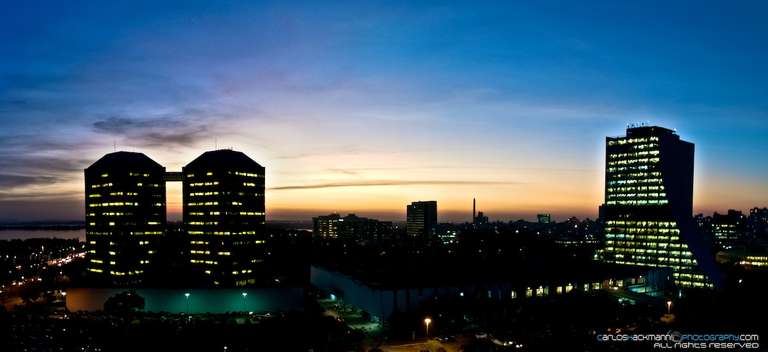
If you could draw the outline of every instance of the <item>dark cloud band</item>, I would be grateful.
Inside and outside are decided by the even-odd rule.
[[[346,187],[361,187],[384,186],[407,186],[426,185],[424,186],[439,185],[468,186],[483,185],[515,185],[520,183],[515,182],[495,181],[474,181],[430,180],[372,180],[368,181],[361,181],[339,182],[312,184],[284,186],[278,186],[269,188],[269,190],[289,190],[312,189],[337,188]]]

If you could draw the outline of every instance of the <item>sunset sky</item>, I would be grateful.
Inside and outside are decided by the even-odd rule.
[[[558,217],[595,217],[603,196],[604,137],[622,135],[627,123],[646,122],[676,129],[683,139],[696,143],[695,212],[768,206],[768,2],[642,2],[642,7],[618,1],[525,4],[510,1],[492,2],[304,2],[114,1],[5,2],[0,13],[0,221],[81,220],[83,216],[83,169],[103,155],[116,149],[143,152],[173,172],[215,145],[242,151],[267,168],[267,219],[304,219],[333,211],[396,220],[404,219],[405,205],[414,200],[438,200],[441,221],[469,221],[473,196],[492,220],[529,218],[541,211]],[[171,219],[180,214],[180,184],[169,185],[168,200]]]

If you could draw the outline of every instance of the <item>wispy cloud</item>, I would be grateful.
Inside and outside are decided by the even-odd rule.
[[[504,181],[473,181],[451,180],[362,180],[360,181],[349,181],[311,184],[283,186],[277,186],[269,188],[269,190],[289,190],[312,189],[337,188],[346,187],[362,187],[395,186],[415,186],[419,185],[432,186],[466,186],[489,185],[516,185],[520,182]]]
[[[211,125],[209,121],[195,118],[204,113],[197,110],[186,110],[176,114],[166,114],[144,118],[113,116],[94,122],[92,126],[94,131],[118,137],[125,137],[132,143],[145,147],[183,147],[196,145],[210,133]]]
[[[27,154],[17,155],[8,155],[0,152],[0,168],[6,174],[26,175],[37,176],[58,176],[64,173],[76,171],[80,171],[88,165],[89,161],[77,157],[71,158]]]
[[[75,175],[88,165],[89,161],[81,157],[82,153],[74,153],[81,148],[87,148],[86,143],[76,143],[57,141],[33,135],[19,135],[15,136],[0,136],[0,177],[1,197],[15,192],[19,189],[27,186],[50,185],[61,182],[71,181]]]
[[[54,182],[57,178],[53,176],[36,176],[22,175],[4,174],[0,174],[0,187],[5,188],[3,189],[24,186],[32,184],[37,184]],[[0,196],[3,194],[0,192]]]
[[[327,170],[330,171],[334,173],[336,173],[348,175],[357,175],[360,173],[352,169],[344,168],[331,168]]]
[[[546,167],[509,167],[501,165],[426,165],[424,166],[403,166],[381,167],[363,167],[341,168],[331,168],[327,171],[351,175],[357,175],[364,171],[418,170],[429,170],[450,169],[454,170],[467,169],[489,169],[515,171],[535,171],[573,173],[590,173],[599,171],[600,170],[589,168],[568,168]]]
[[[73,191],[67,192],[23,192],[25,193],[17,192],[10,192],[0,191],[0,202],[4,202],[8,204],[19,201],[25,201],[38,200],[43,201],[53,199],[62,199],[79,200],[83,198],[82,192]]]
[[[304,159],[325,156],[352,155],[357,155],[367,153],[380,153],[383,151],[355,144],[343,144],[337,146],[317,148],[312,149],[314,150],[295,153],[287,153],[275,156],[276,159],[283,159],[287,160],[294,159]],[[336,169],[337,172],[342,169]]]
[[[169,128],[174,127],[176,121],[164,118],[158,118],[143,120],[113,116],[106,119],[95,122],[93,126],[96,131],[113,134],[123,134],[139,130],[159,128]]]

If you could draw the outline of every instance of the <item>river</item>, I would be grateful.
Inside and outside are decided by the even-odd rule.
[[[37,230],[19,229],[6,229],[4,230],[0,230],[0,240],[24,239],[39,238],[55,238],[72,239],[76,238],[85,241],[85,229],[67,230],[55,230],[41,229]]]

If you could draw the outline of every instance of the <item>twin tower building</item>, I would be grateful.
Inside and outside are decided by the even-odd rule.
[[[183,251],[184,267],[212,286],[243,286],[256,283],[261,265],[265,257],[265,168],[241,152],[230,150],[215,150],[204,153],[182,168],[182,172],[167,172],[164,167],[142,153],[120,151],[105,155],[85,170],[85,202],[87,254],[87,269],[89,276],[114,285],[140,285],[150,272],[167,262],[167,256]],[[166,182],[181,182],[183,191],[183,236],[166,253],[168,230],[166,223]]]

